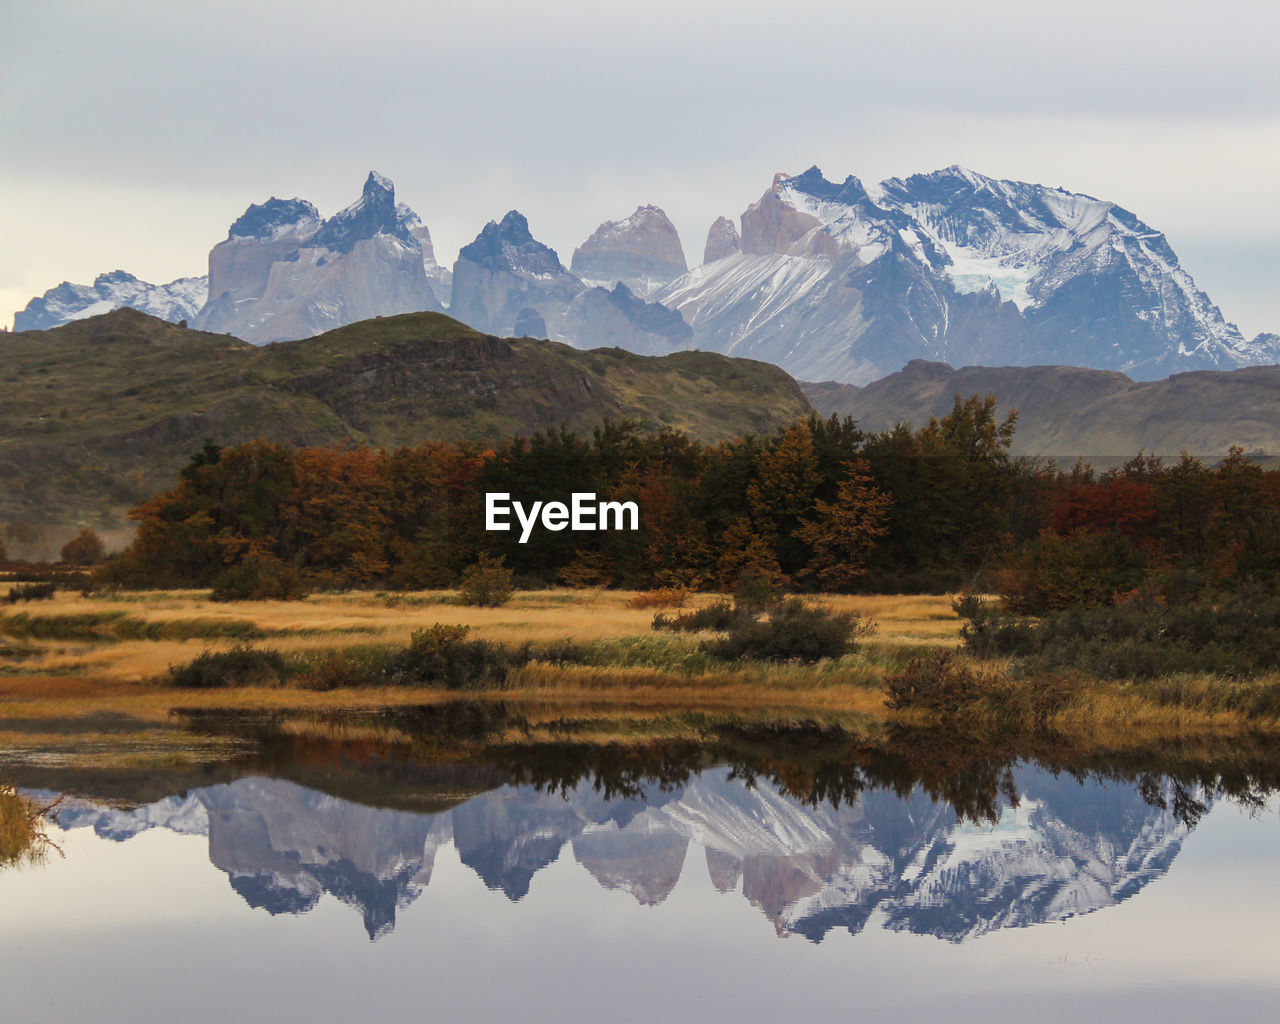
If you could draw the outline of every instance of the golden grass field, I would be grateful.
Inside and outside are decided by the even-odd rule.
[[[28,714],[47,703],[88,708],[128,698],[145,707],[168,688],[161,681],[170,666],[189,661],[205,649],[226,648],[239,641],[235,637],[119,638],[111,621],[93,630],[100,635],[60,639],[34,638],[12,629],[11,617],[22,616],[69,620],[89,615],[119,615],[151,625],[161,624],[176,632],[216,633],[219,628],[253,630],[256,641],[286,653],[343,649],[358,644],[405,645],[415,630],[437,623],[468,625],[473,637],[509,645],[570,640],[580,643],[650,637],[655,609],[630,608],[633,592],[548,590],[519,593],[499,609],[454,605],[451,591],[398,594],[355,593],[316,595],[294,602],[211,602],[204,591],[137,592],[103,597],[82,597],[61,591],[54,599],[0,614],[0,647],[8,651],[0,660],[0,719],[9,716],[20,702]],[[826,606],[875,620],[872,646],[955,646],[960,625],[947,597],[836,597],[819,599]],[[773,682],[791,691],[829,683],[830,668],[772,669]],[[574,688],[562,670],[540,672],[534,666],[515,688]],[[251,703],[292,705],[295,694],[277,689],[241,696]],[[362,698],[420,703],[422,692],[387,694],[361,691]],[[653,674],[632,669],[628,689],[654,684]],[[699,638],[663,638],[668,644],[683,641],[693,650]],[[699,595],[687,607],[708,603],[716,596]],[[302,696],[311,704],[329,695],[309,693]],[[233,695],[211,694],[222,707]],[[184,693],[187,702],[205,695]]]
[[[0,752],[29,757],[41,752],[88,764],[125,758],[148,764],[193,756],[215,757],[235,745],[226,737],[197,737],[172,725],[174,708],[334,713],[350,710],[431,704],[465,697],[519,702],[548,723],[572,714],[588,724],[574,737],[616,741],[630,735],[686,737],[690,713],[745,716],[773,722],[828,721],[862,731],[893,724],[929,724],[927,714],[887,709],[881,685],[911,656],[960,645],[960,624],[948,596],[834,596],[813,598],[827,607],[873,620],[876,630],[854,653],[816,665],[749,663],[709,665],[697,652],[703,635],[656,633],[650,628],[656,608],[633,608],[635,593],[599,590],[520,592],[499,609],[456,605],[450,592],[317,594],[296,602],[212,603],[204,591],[139,592],[89,596],[59,593],[54,599],[0,609]],[[473,637],[508,645],[568,641],[603,644],[617,663],[557,666],[535,661],[515,670],[502,691],[465,692],[400,687],[312,690],[293,687],[180,690],[169,684],[168,669],[247,639],[287,655],[373,645],[404,646],[414,631],[436,623],[467,624]],[[1187,706],[1157,705],[1123,685],[1090,682],[1045,725],[1058,733],[1115,748],[1166,737],[1228,736],[1243,731],[1280,732],[1280,723]],[[130,729],[95,729],[102,716],[127,718]],[[689,608],[717,599],[715,595],[696,595]],[[1214,679],[1189,683],[1209,691]],[[984,663],[984,671],[1000,674],[1001,666]]]

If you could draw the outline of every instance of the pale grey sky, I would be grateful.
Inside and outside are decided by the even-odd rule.
[[[739,0],[650,0],[646,3],[483,0],[464,5],[398,0],[186,3],[129,0],[30,4],[1,0],[7,45],[0,66],[0,324],[32,297],[65,279],[88,284],[97,273],[121,267],[155,283],[205,272],[208,250],[246,206],[272,195],[308,197],[328,215],[355,199],[370,167],[386,173],[430,228],[443,264],[490,219],[517,207],[564,261],[597,224],[652,201],[665,208],[678,226],[691,264],[699,263],[707,227],[718,214],[736,216],[765,190],[777,170],[797,172],[816,162],[830,178],[878,179],[959,163],[986,174],[1064,187],[1118,202],[1167,235],[1187,270],[1247,335],[1280,329],[1280,7],[1255,0],[1221,0],[1212,6],[1178,0],[1079,0],[1075,3],[795,0],[786,4]]]

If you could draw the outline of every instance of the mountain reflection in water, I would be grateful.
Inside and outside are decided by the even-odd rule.
[[[817,943],[836,927],[856,934],[868,925],[962,942],[990,931],[1084,915],[1128,898],[1168,870],[1191,826],[1173,807],[1178,794],[1154,794],[1131,784],[1075,779],[1026,768],[1014,769],[1007,795],[999,797],[993,821],[958,820],[953,808],[916,788],[901,797],[886,789],[870,789],[851,802],[801,802],[768,779],[744,779],[727,767],[709,767],[676,784],[644,781],[618,796],[588,777],[557,789],[505,784],[433,813],[378,809],[276,778],[250,776],[125,810],[84,801],[67,801],[58,818],[62,828],[90,827],[105,838],[123,842],[153,827],[208,837],[209,858],[246,902],[273,915],[306,913],[327,893],[358,910],[372,939],[393,930],[398,913],[429,886],[437,850],[448,844],[486,886],[517,902],[528,893],[535,874],[561,858],[567,843],[575,860],[600,887],[626,891],[641,905],[661,904],[675,888],[694,848],[701,847],[711,884],[723,893],[739,893],[770,920],[780,935],[799,934]]]

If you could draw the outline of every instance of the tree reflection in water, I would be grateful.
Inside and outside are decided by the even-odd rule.
[[[61,855],[61,850],[48,836],[46,824],[60,802],[60,798],[45,802],[35,800],[21,793],[12,784],[0,784],[0,869],[26,865],[30,866],[43,864],[53,852]]]
[[[211,859],[248,903],[274,914],[305,913],[327,892],[360,909],[371,939],[391,931],[398,912],[429,885],[436,851],[446,846],[492,890],[520,902],[537,874],[568,851],[597,883],[651,905],[667,900],[680,877],[689,849],[703,848],[712,885],[725,892],[738,890],[782,932],[820,940],[834,927],[859,932],[875,914],[887,929],[930,933],[957,943],[994,929],[1063,919],[1125,900],[1168,870],[1186,836],[1220,798],[1257,810],[1280,786],[1280,755],[1266,738],[1233,737],[1229,746],[1168,743],[1116,752],[1079,751],[1047,735],[979,737],[917,727],[868,733],[829,723],[762,724],[724,716],[679,722],[682,738],[635,737],[624,718],[532,716],[524,706],[497,702],[325,717],[190,715],[189,728],[252,738],[250,756],[173,776],[75,776],[29,770],[19,784],[44,792],[73,791],[60,824],[92,827],[103,837],[122,841],[154,827],[208,835]]]

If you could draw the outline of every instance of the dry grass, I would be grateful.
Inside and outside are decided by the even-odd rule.
[[[877,595],[855,596],[832,595],[819,598],[818,603],[835,611],[851,613],[875,621],[877,628],[876,638],[886,642],[952,647],[960,645],[959,632],[962,622],[952,608],[952,595]]]
[[[874,620],[878,633],[857,653],[813,666],[748,663],[720,668],[698,653],[699,636],[657,637],[650,628],[654,612],[629,591],[549,590],[519,593],[502,608],[476,608],[453,604],[451,592],[316,594],[304,601],[213,604],[201,590],[82,597],[64,593],[30,608],[33,615],[62,616],[121,610],[147,622],[247,623],[273,648],[287,655],[339,650],[358,644],[405,645],[414,631],[438,622],[471,626],[471,637],[509,645],[568,640],[597,647],[602,664],[562,666],[533,663],[515,671],[503,691],[467,694],[530,706],[546,704],[562,715],[597,706],[647,719],[689,712],[764,716],[772,721],[834,715],[847,723],[927,722],[919,712],[886,710],[881,689],[885,676],[922,649],[958,647],[960,623],[947,596],[833,596],[814,599],[830,609]],[[96,713],[127,715],[140,723],[135,748],[160,758],[193,741],[147,733],[147,727],[171,724],[173,708],[336,713],[357,709],[407,707],[457,699],[457,693],[407,688],[312,691],[285,687],[178,691],[165,683],[169,666],[188,663],[205,649],[229,647],[233,640],[103,640],[19,640],[0,653],[0,720],[49,721]],[[1181,682],[1186,698],[1172,703],[1126,685],[1087,681],[1043,725],[1082,742],[1130,736],[1228,734],[1248,729],[1280,732],[1280,721],[1262,721],[1214,709],[1212,698],[1223,684],[1209,677]],[[29,752],[38,749],[38,730],[0,736]],[[685,604],[695,609],[718,599],[719,595],[694,595]],[[114,741],[102,738],[92,750],[107,750]]]
[[[201,621],[250,626],[283,653],[338,649],[362,642],[404,645],[415,630],[437,623],[470,625],[472,637],[510,645],[567,640],[584,643],[650,635],[651,609],[632,607],[636,596],[633,592],[548,590],[518,593],[511,602],[501,608],[476,608],[452,604],[450,592],[379,595],[369,593],[315,595],[302,602],[209,602],[205,591],[162,591],[93,598],[64,593],[30,611],[49,618],[122,611],[148,623],[176,624]],[[23,646],[37,652],[21,658],[0,658],[0,701],[10,680],[27,676],[36,679],[83,674],[102,681],[138,683],[164,673],[170,665],[187,662],[206,647],[230,646],[232,639],[129,639],[114,641],[105,637],[99,640],[22,640]],[[945,597],[822,597],[814,600],[831,608],[873,618],[878,625],[877,639],[881,644],[920,643],[951,645],[958,643],[959,622]],[[689,600],[689,607],[702,607],[721,595],[700,595]]]

